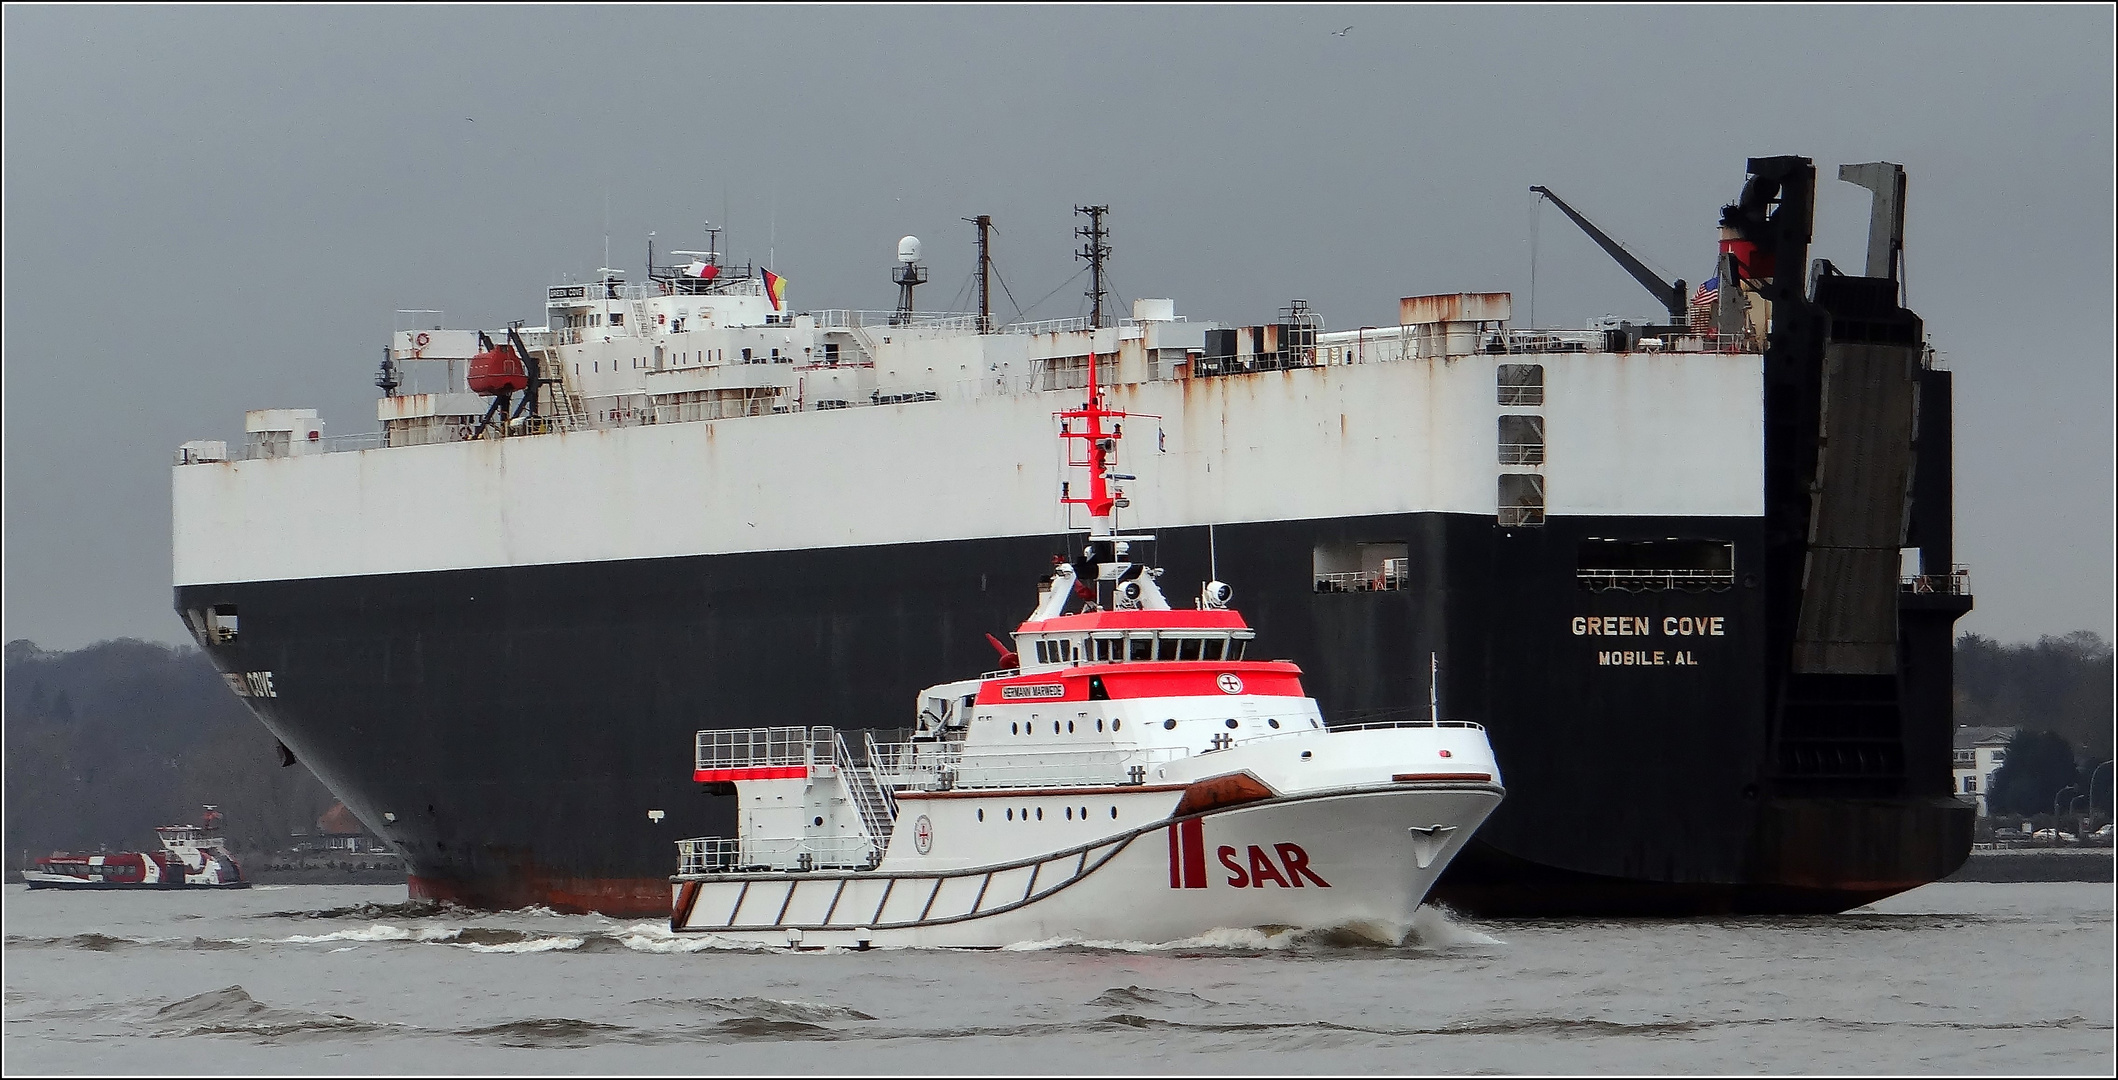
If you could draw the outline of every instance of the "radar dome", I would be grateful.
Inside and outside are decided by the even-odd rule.
[[[905,236],[899,241],[897,258],[901,262],[908,264],[917,262],[921,253],[921,245],[919,239],[914,236]]]

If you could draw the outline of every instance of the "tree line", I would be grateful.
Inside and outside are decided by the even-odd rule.
[[[2082,795],[2078,805],[2111,813],[2113,767],[2096,768],[2113,758],[2114,656],[2113,643],[2092,632],[2079,631],[2068,635],[2044,637],[2033,643],[2006,645],[1973,634],[1959,637],[1955,652],[1955,713],[1958,724],[2018,728],[1987,794],[1988,809],[1995,814],[2033,816],[2065,811],[2075,795]]]
[[[6,644],[4,657],[5,861],[10,865],[58,850],[149,850],[155,825],[199,823],[202,804],[217,804],[224,815],[223,832],[240,851],[284,851],[295,832],[311,833],[334,797],[303,766],[281,768],[275,739],[257,722],[199,650],[121,638],[66,652],[46,651],[23,639]]]

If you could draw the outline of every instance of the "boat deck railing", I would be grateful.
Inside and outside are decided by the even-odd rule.
[[[864,836],[827,836],[823,837],[704,837],[679,840],[679,875],[739,872],[767,869],[871,869],[879,860],[880,852],[876,844]]]
[[[695,739],[695,769],[702,770],[762,767],[831,765],[835,763],[836,735],[832,726],[698,730]]]
[[[1934,574],[1912,575],[1901,577],[1900,583],[1902,592],[1920,594],[1971,595],[1969,568],[1963,565],[1954,565],[1948,574]]]

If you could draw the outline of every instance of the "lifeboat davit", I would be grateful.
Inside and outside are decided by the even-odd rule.
[[[520,393],[528,387],[528,374],[521,358],[510,346],[499,346],[479,352],[471,359],[468,372],[468,387],[473,392],[488,397],[509,396]]]

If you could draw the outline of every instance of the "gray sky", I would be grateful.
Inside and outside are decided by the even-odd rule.
[[[798,307],[889,307],[895,238],[921,235],[933,273],[921,306],[945,307],[971,270],[968,215],[995,216],[997,264],[1025,306],[1075,273],[1072,205],[1108,202],[1119,296],[1172,296],[1189,316],[1251,322],[1300,295],[1335,328],[1393,323],[1401,294],[1510,289],[1528,314],[1533,184],[1549,185],[1670,277],[1711,274],[1717,207],[1738,194],[1746,156],[1806,154],[1821,165],[1817,254],[1860,266],[1868,195],[1829,179],[1836,163],[1885,159],[1909,169],[1908,296],[1957,374],[1957,557],[1972,567],[1978,607],[1959,627],[2008,640],[2113,625],[2113,20],[2110,8],[505,8],[5,8],[5,636],[68,648],[111,636],[184,639],[170,605],[169,452],[184,439],[238,437],[245,408],[317,406],[335,434],[374,429],[372,373],[397,308],[445,308],[450,326],[541,320],[541,287],[600,265],[607,219],[614,264],[639,269],[649,229],[667,246],[698,246],[702,219],[729,225],[725,247],[776,262]],[[1538,222],[1537,321],[1566,326],[1600,313],[1656,314],[1647,295],[1548,206]],[[1080,312],[1078,282],[1035,309],[1041,318]]]

